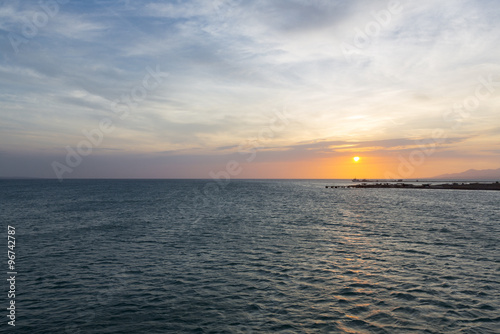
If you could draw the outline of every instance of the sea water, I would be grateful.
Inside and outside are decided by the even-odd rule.
[[[234,180],[228,181],[186,180],[0,180],[0,214],[3,224],[4,254],[7,255],[7,225],[15,228],[16,311],[15,330],[19,333],[316,333],[497,333],[500,326],[500,192],[418,189],[325,189],[325,185],[341,185],[341,181]],[[8,282],[4,279],[1,333],[13,329],[8,323]],[[6,273],[8,259],[5,255],[0,266]]]

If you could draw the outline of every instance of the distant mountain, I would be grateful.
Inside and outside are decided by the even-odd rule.
[[[498,169],[479,170],[471,169],[460,173],[446,174],[440,175],[432,178],[435,179],[441,179],[445,180],[449,179],[464,180],[500,180],[500,168]]]

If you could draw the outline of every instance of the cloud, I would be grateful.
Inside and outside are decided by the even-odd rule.
[[[23,37],[23,24],[44,11],[38,3],[13,1],[0,7],[0,47],[5,51],[0,58],[0,116],[2,123],[1,148],[10,151],[54,150],[77,144],[82,137],[82,130],[95,128],[103,117],[110,117],[117,129],[106,137],[106,146],[124,152],[151,154],[155,152],[195,152],[201,156],[221,156],[266,128],[276,111],[286,112],[289,117],[288,125],[262,145],[263,157],[286,155],[291,159],[311,158],[320,154],[342,154],[351,148],[377,152],[415,147],[414,138],[430,138],[432,131],[442,128],[450,138],[463,138],[463,150],[472,151],[498,137],[489,124],[498,124],[499,85],[459,127],[444,118],[445,113],[475,93],[480,77],[499,74],[500,45],[496,33],[500,27],[500,10],[494,1],[401,1],[402,12],[391,16],[390,22],[355,51],[351,61],[342,53],[341,43],[354,44],[358,33],[377,21],[373,14],[388,10],[388,1],[265,0],[253,1],[149,1],[145,3],[101,1],[68,2],[29,38]],[[112,109],[113,101],[129,98],[141,89],[147,69],[158,67],[170,76],[132,107],[129,119],[120,119]],[[12,34],[24,38],[16,53],[12,45]]]

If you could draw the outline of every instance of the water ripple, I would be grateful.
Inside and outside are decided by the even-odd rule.
[[[217,195],[199,203],[190,200],[208,181],[84,181],[68,180],[62,185],[45,181],[3,181],[1,216],[7,224],[15,225],[19,232],[19,316],[16,330],[21,333],[292,333],[405,333],[495,333],[500,325],[500,274],[498,241],[500,236],[500,193],[370,189],[324,189],[324,181],[233,181]]]

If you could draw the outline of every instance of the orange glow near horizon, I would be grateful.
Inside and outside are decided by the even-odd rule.
[[[391,158],[380,156],[365,156],[361,157],[356,155],[348,157],[346,156],[333,158],[333,159],[329,161],[331,166],[330,175],[331,178],[346,179],[351,179],[355,178],[364,179],[382,179],[387,171],[391,171],[393,168]]]
[[[244,172],[238,176],[242,178],[311,179],[370,179],[374,180],[395,179],[424,179],[451,172],[460,172],[460,168],[450,169],[449,166],[454,164],[458,166],[462,165],[466,167],[467,161],[429,157],[421,166],[410,164],[408,157],[403,161],[398,155],[386,155],[380,154],[374,155],[366,154],[362,156],[354,155],[360,152],[350,152],[352,153],[339,156],[335,156],[330,158],[295,160],[296,161],[277,161],[261,162],[249,164],[241,164]],[[491,166],[487,165],[483,168],[495,168],[495,162],[492,162]],[[361,157],[358,162],[354,162],[354,157]]]

